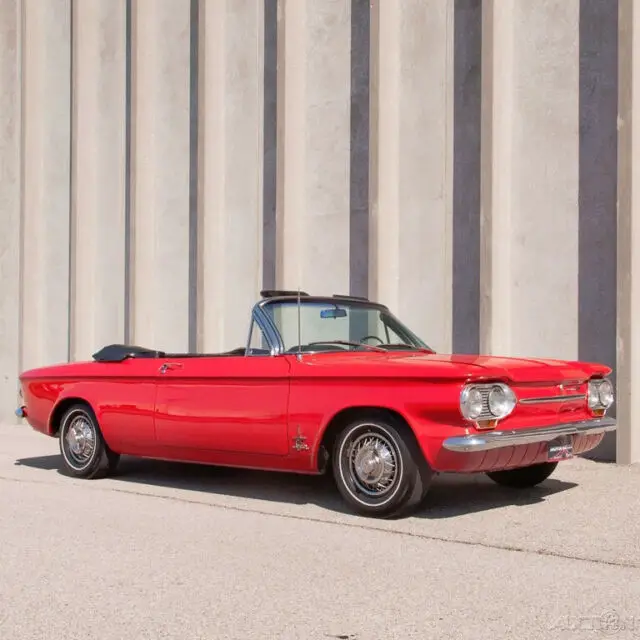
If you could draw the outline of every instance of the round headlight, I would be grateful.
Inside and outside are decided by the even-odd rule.
[[[613,404],[614,400],[614,395],[613,386],[609,380],[603,380],[600,384],[598,388],[598,398],[600,403],[603,407],[608,408]]]
[[[599,389],[599,381],[589,381],[588,386],[588,405],[590,409],[594,409],[600,406]]]
[[[473,420],[477,418],[481,415],[483,408],[483,398],[481,393],[477,388],[467,387],[462,392],[460,401],[461,411],[464,417],[467,419]]]
[[[491,390],[488,397],[488,404],[490,412],[497,418],[502,418],[507,416],[513,409],[515,405],[515,398],[513,393],[507,386],[499,386],[495,385]]]

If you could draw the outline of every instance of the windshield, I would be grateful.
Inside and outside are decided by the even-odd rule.
[[[355,301],[306,301],[302,298],[299,311],[297,300],[273,301],[263,306],[264,312],[268,315],[282,338],[285,352],[297,352],[300,346],[300,351],[381,350],[432,350],[386,309],[370,303]],[[298,327],[298,313],[300,320],[300,331]]]

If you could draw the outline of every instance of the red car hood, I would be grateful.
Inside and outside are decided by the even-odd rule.
[[[426,358],[436,358],[464,366],[470,365],[494,372],[500,371],[501,375],[514,382],[541,382],[558,383],[564,381],[584,381],[596,373],[606,375],[611,371],[607,366],[583,362],[548,359],[521,358],[493,356],[469,356],[459,355],[443,356],[433,355]]]
[[[565,381],[583,381],[595,374],[606,375],[612,370],[603,365],[584,362],[544,359],[465,355],[450,355],[407,352],[383,353],[371,351],[366,353],[334,354],[317,354],[304,357],[304,361],[313,366],[324,370],[322,375],[327,375],[338,364],[354,375],[376,376],[381,374],[385,375],[453,379],[495,379],[508,380],[514,383],[559,383]]]

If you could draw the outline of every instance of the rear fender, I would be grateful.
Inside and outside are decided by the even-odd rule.
[[[91,397],[92,394],[91,383],[83,382],[75,382],[65,386],[55,402],[49,415],[48,426],[49,434],[55,436],[60,426],[60,421],[65,411],[74,404],[79,403],[85,403],[93,410],[99,422],[101,422],[100,407],[95,405]]]

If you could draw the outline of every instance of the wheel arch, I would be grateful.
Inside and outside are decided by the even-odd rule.
[[[77,396],[68,396],[60,399],[53,408],[49,421],[49,431],[52,436],[57,436],[60,428],[63,415],[71,406],[78,404],[82,404],[88,407],[95,415],[95,411],[90,402],[85,398]]]
[[[377,418],[390,419],[407,435],[412,438],[417,446],[421,450],[415,431],[406,416],[396,409],[388,407],[375,405],[357,405],[343,408],[336,412],[327,422],[320,434],[318,445],[316,449],[315,463],[319,471],[324,471],[329,462],[335,441],[342,428],[352,421],[367,418],[373,419]]]

